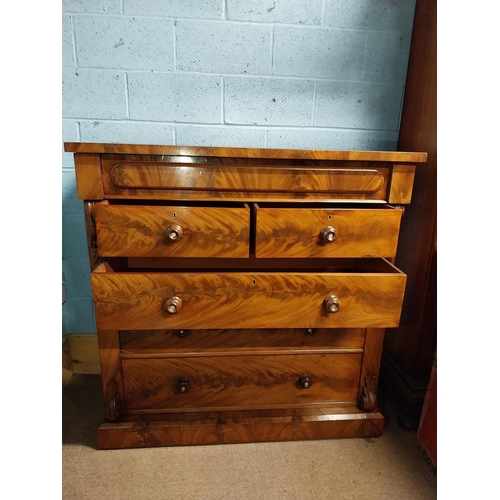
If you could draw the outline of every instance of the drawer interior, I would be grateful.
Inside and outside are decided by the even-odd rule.
[[[401,271],[386,259],[380,258],[349,258],[327,259],[301,259],[257,258],[251,254],[249,258],[241,259],[208,259],[186,258],[169,259],[157,258],[125,258],[109,259],[98,266],[93,273],[133,272],[141,273],[148,272],[187,272],[201,270],[205,272],[232,272],[237,273],[246,272],[253,273],[278,271],[291,274],[300,272],[315,274],[319,273],[364,274],[380,274],[405,275]]]

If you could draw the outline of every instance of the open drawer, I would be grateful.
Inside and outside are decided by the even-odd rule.
[[[102,330],[125,329],[266,328],[381,328],[398,326],[406,280],[406,275],[384,259],[334,259],[334,267],[321,267],[315,259],[301,264],[307,268],[291,267],[293,271],[273,269],[272,259],[263,263],[261,258],[257,269],[252,269],[252,259],[242,271],[219,270],[167,269],[154,270],[128,269],[114,270],[109,263],[102,263],[94,271],[91,276],[97,328]]]
[[[377,257],[390,258],[396,255],[399,232],[403,208],[390,206],[373,207],[339,208],[331,205],[319,204],[297,205],[255,204],[256,222],[255,253],[258,258],[296,258],[365,257]]]
[[[140,204],[110,203],[106,201],[95,205],[95,217],[98,253],[105,257],[200,257],[223,258],[243,258],[249,256],[250,210],[248,204],[238,203],[221,205],[177,204]]]

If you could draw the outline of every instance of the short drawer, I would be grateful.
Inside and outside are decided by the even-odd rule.
[[[264,407],[281,407],[342,402],[354,403],[356,401],[362,354],[337,354],[329,355],[221,356],[192,358],[188,357],[157,359],[123,359],[122,364],[126,411],[157,411],[219,409],[238,409]]]
[[[122,356],[128,357],[155,356],[202,356],[208,353],[212,355],[230,352],[234,354],[266,354],[279,352],[294,353],[333,353],[339,351],[363,350],[365,329],[352,329],[250,329],[234,330],[230,329],[218,330],[189,330],[185,329],[175,330],[156,330],[120,331],[120,345]]]
[[[101,329],[158,329],[263,328],[335,328],[394,327],[398,326],[406,280],[406,276],[384,259],[352,259],[350,268],[320,270],[315,268],[298,271],[250,271],[232,272],[220,271],[204,272],[128,271],[114,272],[107,262],[96,268],[91,277],[97,327]]]
[[[395,257],[401,220],[403,209],[393,207],[373,208],[279,207],[256,205],[256,232],[255,253],[258,258],[272,258],[281,257],[290,258],[319,257]]]
[[[95,208],[95,216],[97,235],[97,244],[99,255],[109,257],[196,257],[243,258],[249,256],[249,237],[250,211],[247,205],[236,207],[165,206],[97,204]]]

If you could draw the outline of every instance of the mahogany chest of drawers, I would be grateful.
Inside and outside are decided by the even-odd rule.
[[[398,326],[407,276],[393,265],[405,204],[410,202],[416,164],[426,160],[426,153],[292,150],[76,143],[65,143],[65,150],[74,153],[78,197],[84,201],[104,400],[104,419],[98,430],[99,448],[115,448],[378,436],[383,432],[383,417],[378,408],[376,393],[385,328]]]

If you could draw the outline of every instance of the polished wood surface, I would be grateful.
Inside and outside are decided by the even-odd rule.
[[[97,328],[110,329],[244,328],[334,328],[389,327],[398,325],[406,279],[405,275],[395,270],[393,273],[324,273],[320,274],[293,272],[241,273],[146,273],[129,273],[125,272],[105,273],[92,273],[92,284]],[[337,313],[329,314],[323,306],[323,299],[332,294],[338,297],[341,305]],[[179,297],[182,301],[182,310],[175,315],[164,311],[164,302],[173,297]]]
[[[377,209],[300,208],[269,208],[262,206],[257,209],[256,236],[256,256],[269,258],[284,257],[304,258],[331,257],[393,257],[396,253],[402,210],[393,208]],[[322,236],[322,230],[331,226],[335,231],[333,242]]]
[[[195,257],[240,258],[249,257],[250,207],[231,208],[175,206],[154,206],[98,205],[95,209],[99,255],[110,257],[117,256],[140,257]],[[171,226],[181,227],[182,234],[171,240],[166,233]]]
[[[341,438],[371,438],[380,436],[383,432],[384,418],[380,412],[364,413],[353,407],[337,407],[327,406],[302,409],[295,409],[212,412],[188,414],[180,413],[171,413],[156,415],[140,415],[132,416],[119,423],[103,423],[98,428],[98,448],[103,449],[134,448],[164,446],[175,446],[225,444]]]
[[[415,166],[399,165],[394,165],[392,169],[391,182],[388,200],[389,203],[402,204],[410,204],[412,196],[414,178],[416,169]]]
[[[94,154],[75,154],[74,157],[76,182],[77,184],[77,195],[80,200],[100,200],[104,198],[103,180],[101,174],[101,160],[98,154],[92,153]]]
[[[155,164],[125,163],[113,165],[109,173],[111,183],[119,189],[164,189],[171,190],[180,189],[191,190],[236,191],[323,192],[340,192],[368,194],[378,192],[385,182],[383,173],[374,169],[309,169],[266,167],[247,167],[226,165],[222,166]]]
[[[358,391],[358,381],[361,362],[361,354],[316,355],[302,354],[298,355],[263,355],[207,357],[182,357],[155,359],[123,359],[122,364],[126,405],[129,413],[154,410],[167,412],[177,410],[202,411],[208,408],[231,409],[298,407],[324,403],[338,402],[355,404]],[[299,377],[304,374],[309,375],[311,382],[309,388],[300,387]],[[179,390],[178,385],[180,378],[187,381],[186,393]]]
[[[107,330],[99,329],[97,334],[100,357],[104,404],[104,418],[108,421],[114,422],[119,420],[123,414],[124,407],[123,384],[121,361],[120,357],[119,334],[117,330]]]
[[[364,341],[365,329],[263,329],[189,330],[180,330],[120,331],[120,338],[121,354],[122,358],[128,357],[219,356],[225,355],[280,354],[318,353],[325,354],[344,352],[362,352]]]
[[[384,420],[378,409],[377,387],[384,328],[398,326],[407,276],[393,265],[404,211],[400,204],[410,203],[416,164],[425,162],[427,153],[293,150],[67,143],[65,149],[94,160],[87,166],[78,159],[86,216],[93,297],[103,378],[104,422],[98,429],[99,448],[230,443],[344,437],[373,437],[382,434]]]
[[[93,153],[151,155],[208,156],[255,158],[287,158],[310,159],[345,160],[352,161],[358,160],[375,161],[414,162],[425,162],[427,157],[426,152],[384,152],[349,150],[339,151],[325,150],[289,149],[242,148],[187,146],[148,145],[138,144],[112,144],[76,142],[66,142],[64,146],[66,152]]]

